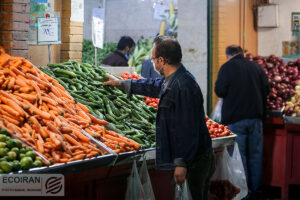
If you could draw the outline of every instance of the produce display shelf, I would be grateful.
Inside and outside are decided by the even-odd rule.
[[[212,147],[215,149],[224,147],[233,145],[237,136],[238,135],[232,134],[234,135],[224,137],[214,138],[212,140]]]
[[[284,118],[284,121],[286,125],[291,124],[296,124],[300,125],[300,117],[295,117],[287,116],[282,117]]]

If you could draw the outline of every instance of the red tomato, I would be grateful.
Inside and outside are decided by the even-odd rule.
[[[222,124],[218,127],[224,130],[224,125],[223,126]]]

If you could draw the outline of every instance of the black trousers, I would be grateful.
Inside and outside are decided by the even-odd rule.
[[[192,168],[188,168],[187,173],[187,179],[189,187],[193,200],[207,200],[208,198],[209,191],[210,185],[210,180],[215,170],[216,166],[216,161],[215,156],[213,152],[205,154],[196,162],[196,163],[194,167]]]

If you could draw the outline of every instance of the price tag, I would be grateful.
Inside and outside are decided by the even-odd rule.
[[[59,21],[57,17],[52,17],[54,18],[37,18],[38,20],[38,43],[43,43],[48,44],[55,43],[59,41],[59,34],[58,21]]]
[[[104,38],[104,8],[95,8],[93,9],[92,26],[92,39],[94,46],[99,48],[103,48]]]

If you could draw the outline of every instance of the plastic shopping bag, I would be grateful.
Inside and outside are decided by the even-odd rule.
[[[141,182],[145,195],[145,200],[155,200],[155,198],[151,183],[150,177],[149,177],[147,165],[145,157],[144,158],[143,163],[139,171],[139,174]]]
[[[237,200],[241,199],[247,195],[248,191],[247,183],[242,161],[237,144],[235,142],[233,155],[231,158],[226,147],[220,155],[218,155],[217,164],[216,170],[211,180],[210,193],[216,197],[216,199],[233,200],[231,199]]]
[[[174,194],[175,200],[192,200],[192,198],[188,185],[187,181],[184,182],[184,183],[180,185],[178,184],[175,185],[175,196]]]
[[[136,162],[134,159],[132,170],[130,175],[128,179],[128,181],[126,193],[125,200],[145,200],[145,195],[142,184],[141,183],[138,171],[136,164]]]
[[[223,99],[221,98],[220,97],[212,113],[211,114],[211,118],[212,120],[217,122],[220,123],[221,123],[222,118],[221,117],[222,107],[223,103]]]

